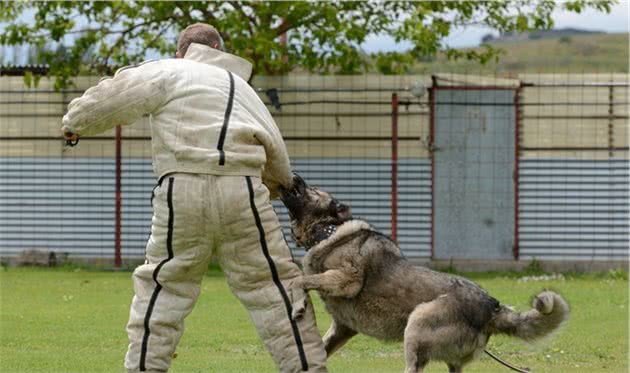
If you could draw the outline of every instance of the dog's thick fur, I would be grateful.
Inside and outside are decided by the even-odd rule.
[[[550,291],[544,291],[534,297],[532,310],[518,313],[503,305],[476,284],[464,278],[415,266],[405,260],[398,246],[388,237],[375,231],[367,222],[352,218],[349,207],[340,203],[329,194],[307,185],[296,175],[293,190],[282,191],[282,199],[290,213],[293,233],[298,244],[305,246],[307,251],[303,261],[305,275],[294,282],[292,286],[319,292],[334,321],[324,337],[326,351],[330,355],[359,332],[383,340],[404,341],[406,364],[406,372],[421,372],[429,360],[446,361],[450,372],[461,372],[462,366],[472,360],[482,352],[492,334],[508,334],[527,340],[534,340],[548,335],[558,328],[568,317],[568,305],[560,295]],[[327,238],[322,232],[334,225],[337,230]]]

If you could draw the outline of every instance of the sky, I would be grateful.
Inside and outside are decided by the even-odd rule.
[[[629,32],[629,6],[630,0],[623,0],[612,7],[611,12],[607,14],[590,9],[584,11],[580,14],[559,10],[554,11],[553,15],[554,23],[554,28],[576,28],[614,33]],[[474,47],[479,45],[482,37],[489,33],[498,34],[489,28],[477,27],[467,27],[464,29],[455,29],[445,41],[445,45],[453,48]],[[395,43],[391,37],[385,36],[371,36],[362,46],[366,52],[389,51],[401,51],[411,48],[411,43],[407,42]]]

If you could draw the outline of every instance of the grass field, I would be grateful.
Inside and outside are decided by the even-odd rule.
[[[0,351],[0,372],[122,372],[122,362],[127,342],[124,327],[127,319],[132,290],[129,272],[100,272],[77,269],[31,269],[1,268],[0,273],[1,294]],[[491,338],[489,349],[515,365],[530,368],[535,372],[628,372],[628,276],[621,272],[612,272],[605,275],[565,275],[564,279],[536,281],[521,281],[517,274],[483,274],[471,276],[499,299],[520,309],[528,308],[528,297],[543,288],[551,288],[563,293],[573,310],[568,324],[554,339],[535,345],[500,336]],[[275,372],[274,365],[259,341],[247,314],[228,289],[221,273],[213,270],[204,280],[202,294],[196,307],[186,322],[186,331],[178,348],[171,372]],[[386,344],[359,335],[329,360],[330,372],[402,372],[404,364],[401,343]],[[485,356],[467,367],[466,372],[509,372]],[[319,326],[323,333],[331,320],[323,309],[321,302],[315,298]],[[432,362],[427,372],[446,372],[446,365]]]

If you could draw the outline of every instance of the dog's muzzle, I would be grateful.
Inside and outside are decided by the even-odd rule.
[[[290,215],[291,219],[295,220],[300,218],[304,205],[304,200],[306,196],[307,185],[303,178],[297,174],[294,173],[293,180],[293,184],[291,189],[281,188],[280,193],[280,198],[283,203],[288,210]]]

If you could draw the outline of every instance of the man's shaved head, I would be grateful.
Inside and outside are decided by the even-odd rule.
[[[196,23],[189,26],[179,34],[177,46],[177,57],[182,58],[184,57],[191,43],[197,43],[209,46],[212,48],[220,50],[224,50],[223,41],[218,31],[212,25],[201,23]]]

